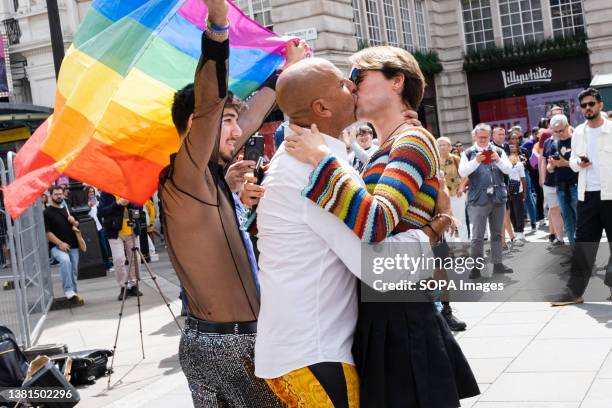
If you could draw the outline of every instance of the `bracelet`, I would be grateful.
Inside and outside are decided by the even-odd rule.
[[[432,220],[432,221],[436,219],[443,218],[447,218],[452,222],[454,221],[453,217],[445,213],[438,213],[436,214],[435,214]]]
[[[215,31],[211,29],[208,27],[205,32],[206,36],[212,40],[224,41],[225,40],[229,37],[229,35],[228,31]]]
[[[207,24],[207,28],[209,28],[213,31],[221,32],[226,31],[228,30],[230,26],[230,22],[228,18],[227,23],[227,24],[223,26],[219,26],[215,25],[207,18],[206,22]]]

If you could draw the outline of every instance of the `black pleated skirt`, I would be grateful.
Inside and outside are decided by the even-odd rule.
[[[477,383],[467,361],[444,319],[431,302],[415,303],[373,303],[361,302],[358,321],[354,338],[353,352],[360,378],[361,408],[400,408],[460,408],[460,399],[472,397],[480,393]]]

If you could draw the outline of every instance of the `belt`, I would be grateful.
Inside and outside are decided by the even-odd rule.
[[[186,326],[192,329],[202,333],[229,334],[255,334],[257,331],[257,321],[245,322],[233,322],[221,323],[206,321],[189,316],[186,321]]]

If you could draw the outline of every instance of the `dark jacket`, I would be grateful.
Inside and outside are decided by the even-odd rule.
[[[102,223],[105,231],[106,239],[117,239],[123,224],[124,212],[125,207],[118,204],[114,195],[102,191],[98,206],[98,216],[102,218]],[[142,211],[143,207],[135,204],[129,203],[127,207],[129,209],[138,209]]]

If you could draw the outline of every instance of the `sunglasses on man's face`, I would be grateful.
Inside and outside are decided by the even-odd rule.
[[[596,106],[597,104],[597,102],[591,101],[590,102],[582,103],[580,105],[582,109],[586,109],[588,107],[592,108]]]
[[[356,85],[358,85],[363,79],[363,75],[368,71],[384,71],[381,69],[364,69],[356,67],[353,67],[349,75],[349,80],[355,84]]]

